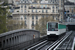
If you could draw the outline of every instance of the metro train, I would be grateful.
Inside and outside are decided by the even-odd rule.
[[[47,22],[47,34],[48,40],[55,40],[59,38],[60,36],[65,34],[66,30],[66,25],[58,22]]]

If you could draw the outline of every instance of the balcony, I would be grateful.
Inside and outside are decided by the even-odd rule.
[[[48,6],[47,8],[43,7],[44,8],[39,7],[35,8],[37,7],[29,7],[29,9],[50,9]]]
[[[28,14],[29,15],[31,13],[27,13],[19,12],[14,12],[12,13],[13,15],[18,14]]]
[[[15,9],[20,9],[20,7],[12,7]]]
[[[42,15],[46,15],[44,14],[49,15],[55,15],[53,14],[58,15],[59,15],[59,13],[55,13],[45,12],[41,13],[43,12],[36,12],[38,13],[34,12],[33,13],[29,13],[31,14],[35,15],[33,14],[37,15],[35,14]]]
[[[59,15],[59,13],[57,13],[45,12],[41,13],[43,12],[34,12],[26,13],[16,12],[11,14],[16,15],[18,14],[21,15],[25,14],[30,15]]]

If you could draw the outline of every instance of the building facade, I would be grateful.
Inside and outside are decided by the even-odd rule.
[[[43,17],[53,17],[54,20],[63,21],[64,16],[63,12],[64,14],[64,0],[19,0],[19,3],[18,1],[19,4],[18,3],[14,10],[13,14],[13,18],[14,20],[23,21],[24,22],[24,26],[26,26],[26,29],[35,29],[35,25],[38,23],[39,19],[41,19]],[[21,22],[20,23],[21,25]]]
[[[65,13],[64,11],[65,15],[65,20],[67,18],[71,18],[69,17],[73,18],[74,15],[75,17],[75,3],[67,1],[67,3],[66,1],[64,6],[65,8]]]

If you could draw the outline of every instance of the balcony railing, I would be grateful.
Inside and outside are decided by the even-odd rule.
[[[47,12],[41,13],[43,12],[36,12],[38,13],[34,12],[27,13],[15,12],[17,13],[12,13],[13,15],[18,14],[26,14],[30,15],[31,14],[50,14],[48,15],[53,14],[60,14],[58,13],[51,13]]]
[[[44,8],[39,7],[35,8],[37,7],[29,7],[29,9],[50,9],[48,6],[47,8],[43,7]]]

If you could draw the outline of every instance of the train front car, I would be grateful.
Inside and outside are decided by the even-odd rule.
[[[56,22],[47,22],[47,32],[48,40],[56,40],[58,37],[58,23]]]
[[[66,25],[56,22],[48,22],[47,25],[47,32],[48,40],[57,40],[62,34],[63,36],[66,31]]]

